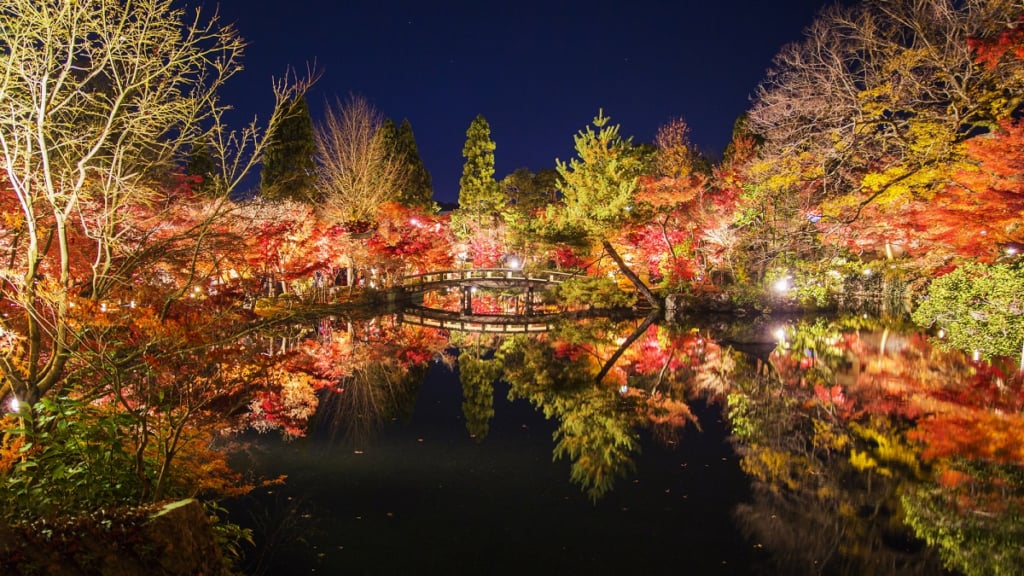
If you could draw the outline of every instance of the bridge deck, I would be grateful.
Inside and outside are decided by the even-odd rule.
[[[577,274],[557,271],[527,271],[516,269],[495,268],[493,269],[466,269],[431,272],[422,274],[406,276],[399,280],[399,285],[407,289],[418,289],[425,290],[432,287],[470,284],[474,285],[492,287],[517,287],[558,284],[575,276]]]

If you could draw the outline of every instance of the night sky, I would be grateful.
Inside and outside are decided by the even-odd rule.
[[[410,119],[421,156],[433,178],[436,201],[456,201],[466,129],[478,113],[487,117],[496,146],[496,179],[522,166],[536,171],[573,156],[573,135],[590,122],[600,108],[636,142],[651,141],[659,126],[676,116],[688,120],[695,144],[710,155],[718,156],[728,142],[735,119],[749,107],[750,97],[780,47],[797,39],[827,0],[781,0],[766,2],[727,0],[464,1],[450,2],[371,0],[223,0],[220,5],[221,18],[235,24],[248,43],[243,70],[223,95],[238,111],[238,124],[257,113],[264,120],[272,109],[271,78],[293,65],[301,70],[314,61],[324,76],[307,97],[316,122],[326,101],[356,93],[366,98],[386,116],[398,121]]]

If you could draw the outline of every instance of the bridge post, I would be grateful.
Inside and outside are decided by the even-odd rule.
[[[530,316],[533,312],[533,290],[534,290],[532,286],[528,286],[526,290],[525,299],[525,304],[524,309],[525,315]]]
[[[472,286],[462,286],[462,313],[466,315],[470,315],[473,313],[472,306]]]

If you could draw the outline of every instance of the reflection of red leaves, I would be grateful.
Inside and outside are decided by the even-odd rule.
[[[685,428],[687,424],[692,423],[697,424],[698,420],[685,402],[660,394],[655,394],[647,397],[645,401],[646,414],[651,423],[665,425],[679,429]]]
[[[273,388],[258,392],[256,397],[250,404],[250,423],[256,430],[265,431],[273,429],[280,429],[289,437],[299,437],[304,435],[308,419],[315,413],[318,403],[315,391],[322,383],[306,374],[280,371],[272,374]]]
[[[586,348],[582,345],[563,343],[554,344],[554,357],[561,359],[567,359],[574,362],[586,353]]]
[[[945,500],[961,511],[973,514],[996,515],[1003,515],[1013,508],[1019,509],[1024,503],[1013,486],[1009,486],[1005,478],[992,478],[976,477],[969,473],[949,467],[948,463],[942,466],[936,477],[937,484],[942,487]]]
[[[952,469],[946,469],[942,470],[937,476],[937,480],[940,485],[946,488],[955,488],[971,480],[971,476],[962,472]]]
[[[401,351],[400,356],[404,365],[413,366],[424,364],[430,360],[434,355],[429,351],[424,349],[407,349]]]
[[[839,407],[844,407],[846,403],[846,397],[841,386],[835,385],[827,388],[819,384],[814,384],[814,390],[815,394],[819,401],[827,405],[833,405]]]
[[[1017,464],[1024,464],[1024,443],[1020,442],[1020,430],[1024,428],[1024,418],[1019,414],[1007,415],[981,410],[966,414],[949,415],[945,414],[937,414],[918,422],[918,427],[908,433],[908,437],[925,445],[923,456],[927,459],[958,457],[1004,463]]]

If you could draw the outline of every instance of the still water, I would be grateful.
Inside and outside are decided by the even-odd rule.
[[[235,520],[253,529],[257,546],[246,553],[249,574],[546,574],[578,572],[632,574],[1024,574],[1022,385],[1013,363],[987,365],[961,353],[940,351],[930,338],[896,322],[862,318],[769,319],[738,322],[706,320],[669,326],[643,320],[579,320],[552,325],[547,332],[528,334],[460,332],[408,325],[398,315],[362,321],[323,320],[289,346],[317,362],[338,366],[332,380],[264,402],[252,431],[240,441],[235,463],[263,478],[288,477],[283,484],[264,487],[231,506]]]

